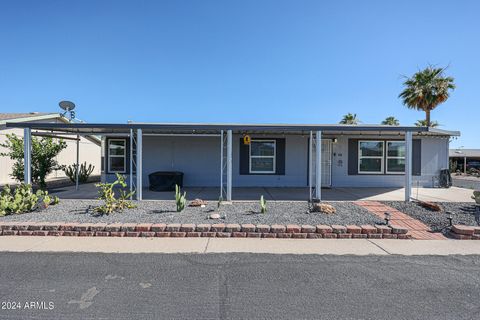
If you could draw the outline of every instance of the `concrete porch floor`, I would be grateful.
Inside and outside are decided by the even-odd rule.
[[[404,201],[404,188],[338,188],[322,189],[322,199],[326,201],[352,201],[363,200],[386,201]],[[249,188],[233,188],[233,201],[257,201],[262,194],[266,200],[275,201],[303,201],[308,200],[308,188],[287,188],[265,187],[253,187]],[[445,202],[474,202],[471,198],[472,190],[456,187],[452,187],[448,189],[434,188],[412,188],[412,196],[424,201]],[[50,193],[64,199],[95,199],[97,196],[97,191],[93,183],[80,185],[80,189],[76,191],[74,186],[51,189]],[[187,191],[187,199],[191,200],[196,198],[200,198],[205,200],[216,201],[219,197],[219,188],[207,187],[187,187],[182,190]],[[174,192],[156,192],[143,188],[143,200],[174,200]]]

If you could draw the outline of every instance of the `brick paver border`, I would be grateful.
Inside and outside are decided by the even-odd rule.
[[[226,224],[222,223],[210,224],[186,224],[142,223],[138,224],[132,223],[114,223],[110,224],[102,223],[77,223],[55,222],[44,223],[38,222],[0,222],[0,235],[9,236],[15,235],[26,236],[58,236],[111,237],[209,237],[260,238],[329,239],[379,239],[383,238],[390,239],[408,239],[412,237],[407,234],[408,229],[400,226],[370,225],[345,225],[297,225],[293,224],[281,225]]]
[[[478,225],[477,227],[460,225],[453,225],[448,235],[455,239],[462,240],[480,240],[480,228]]]
[[[357,201],[353,203],[365,208],[370,212],[382,219],[385,219],[385,214],[387,211],[390,215],[390,223],[393,225],[408,229],[407,235],[410,235],[413,239],[424,240],[443,240],[448,239],[441,233],[437,233],[433,232],[429,227],[422,222],[402,212],[384,204],[376,201]]]

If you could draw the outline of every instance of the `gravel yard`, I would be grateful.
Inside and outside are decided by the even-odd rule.
[[[308,209],[308,202],[268,202],[268,212],[264,214],[258,213],[260,205],[256,202],[235,202],[231,204],[223,204],[218,212],[216,202],[209,202],[205,208],[195,207],[187,207],[184,211],[179,213],[175,212],[175,201],[143,201],[139,203],[137,208],[109,215],[97,216],[86,211],[89,206],[97,206],[101,202],[97,200],[61,200],[59,204],[43,211],[0,217],[0,221],[25,221],[52,222],[56,221],[77,222],[102,222],[111,223],[115,222],[182,223],[234,223],[273,224],[325,224],[329,225],[336,224],[345,225],[352,224],[356,225],[382,223],[382,220],[370,213],[365,209],[350,202],[327,202],[336,208],[337,212],[330,215],[319,213],[306,213]],[[214,220],[206,218],[216,211],[225,219]]]
[[[435,231],[439,231],[446,227],[448,223],[446,211],[450,211],[455,213],[453,221],[453,224],[476,226],[477,224],[475,220],[475,203],[469,203],[441,202],[439,204],[444,208],[444,212],[436,212],[422,207],[413,202],[407,203],[400,201],[383,202],[383,203],[409,215],[410,216],[417,219],[430,226]]]

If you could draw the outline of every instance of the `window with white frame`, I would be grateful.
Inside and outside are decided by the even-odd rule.
[[[358,155],[359,159],[358,164],[358,172],[366,174],[382,174],[384,166],[384,141],[359,141],[358,146]]]
[[[276,155],[276,140],[251,140],[250,144],[249,165],[249,169],[250,173],[276,173],[276,165],[275,161]]]
[[[126,173],[126,139],[108,139],[108,171],[112,173]]]
[[[387,141],[386,162],[386,173],[393,174],[401,174],[405,172],[405,141]]]

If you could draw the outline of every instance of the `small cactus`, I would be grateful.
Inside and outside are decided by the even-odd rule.
[[[266,200],[265,200],[263,195],[261,195],[260,202],[260,210],[261,208],[260,212],[263,214],[267,212],[267,207]]]
[[[175,187],[175,197],[176,207],[176,211],[179,212],[183,211],[186,205],[187,200],[186,199],[186,193],[185,191],[182,195],[181,192],[181,190],[179,186],[177,184]]]
[[[91,164],[89,164],[87,168],[87,162],[82,163],[84,164],[80,164],[78,175],[80,184],[81,183],[85,183],[87,182],[89,177],[92,173],[95,167]],[[76,175],[77,165],[75,162],[74,164],[64,167],[63,170],[67,176],[71,181],[75,183],[76,181]]]

